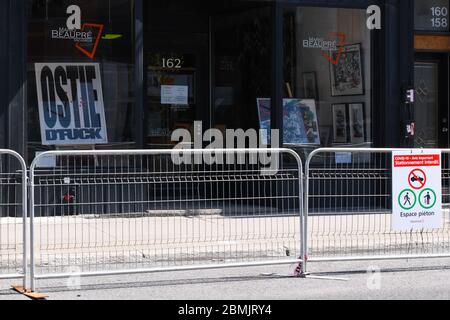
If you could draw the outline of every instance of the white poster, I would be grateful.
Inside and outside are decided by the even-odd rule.
[[[443,228],[442,201],[441,162],[441,152],[437,150],[403,150],[393,152],[393,159],[392,181],[393,215],[392,226],[394,231],[404,231],[428,229]]]
[[[103,98],[102,83],[99,64],[95,63],[36,63],[35,68],[38,102],[42,141],[42,145],[64,145],[107,144],[108,140]]]
[[[161,104],[166,105],[188,105],[188,86],[168,85],[161,85]]]

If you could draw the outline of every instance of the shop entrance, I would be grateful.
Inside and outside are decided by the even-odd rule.
[[[192,133],[194,121],[204,121],[204,113],[207,109],[208,86],[205,77],[205,66],[209,66],[201,62],[208,58],[201,46],[195,48],[183,46],[165,47],[148,50],[147,79],[146,140],[147,147],[152,148],[170,147],[175,143],[171,141],[171,135],[175,129],[186,129]]]
[[[144,134],[146,147],[155,149],[172,148],[177,142],[170,141],[173,131],[177,129],[186,129],[193,133],[193,125],[195,121],[202,121],[205,126],[209,125],[208,121],[209,85],[209,16],[207,12],[195,6],[189,6],[182,1],[174,1],[162,2],[156,1],[150,3],[148,9],[148,23],[145,38],[146,87],[145,130]]]
[[[448,53],[416,53],[414,70],[416,98],[415,96],[414,115],[416,124],[415,135],[415,148],[447,148],[449,145],[449,82],[449,74],[448,70],[449,62],[449,58]]]

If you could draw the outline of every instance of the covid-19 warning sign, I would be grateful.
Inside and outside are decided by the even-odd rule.
[[[107,131],[104,108],[100,66],[96,63],[36,63],[35,67],[39,112],[41,128],[42,145],[70,145],[103,144],[108,143]]]
[[[397,151],[393,152],[392,190],[393,208],[393,218],[392,223],[394,231],[404,231],[443,228],[442,204],[441,163],[441,152],[433,150],[411,150],[409,151]]]

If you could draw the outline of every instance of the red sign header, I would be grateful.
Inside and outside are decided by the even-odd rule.
[[[440,160],[440,155],[427,155],[423,154],[425,155],[408,155],[394,156],[394,167],[424,167],[439,166],[441,165]]]

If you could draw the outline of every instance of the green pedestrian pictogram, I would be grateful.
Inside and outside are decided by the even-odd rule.
[[[408,211],[413,209],[415,206],[417,202],[417,197],[414,191],[410,189],[405,189],[400,193],[398,198],[398,202],[401,208]]]
[[[437,200],[437,197],[435,191],[429,188],[427,189],[425,189],[420,193],[419,198],[419,202],[421,207],[425,209],[429,209],[433,208],[436,204]]]

